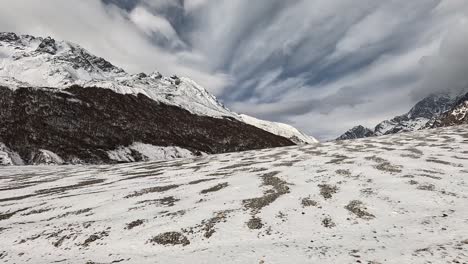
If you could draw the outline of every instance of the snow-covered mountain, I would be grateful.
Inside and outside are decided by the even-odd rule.
[[[351,129],[337,139],[338,140],[343,140],[356,139],[370,137],[375,136],[374,131],[371,130],[360,125]]]
[[[374,132],[376,136],[405,132],[415,131],[422,128],[432,119],[436,118],[451,108],[455,102],[456,99],[446,94],[438,94],[436,95],[431,95],[418,102],[408,113],[383,122],[377,125]]]
[[[245,119],[253,122],[248,124],[255,125],[260,124],[261,128],[278,135],[290,135],[298,138],[300,143],[309,143],[317,141],[289,126],[270,122],[257,120],[253,118],[242,117],[226,108],[210,93],[191,79],[177,76],[165,77],[158,72],[151,73],[129,74],[102,58],[93,55],[78,45],[65,41],[57,41],[49,37],[45,38],[23,35],[19,36],[13,33],[0,33],[0,84],[5,84],[9,87],[31,86],[36,87],[51,87],[61,89],[74,85],[78,85],[82,87],[94,87],[107,88],[122,94],[143,94],[156,101],[180,107],[194,114],[215,117],[230,117],[241,121]]]
[[[446,94],[433,94],[421,100],[407,113],[396,117],[390,120],[386,120],[380,123],[373,129],[365,128],[361,126],[356,127],[348,131],[337,139],[339,140],[343,140],[360,138],[393,134],[397,133],[414,131],[426,128],[428,123],[433,122],[444,113],[452,108],[457,101],[457,97]]]
[[[175,76],[165,77],[157,72],[149,74],[130,74],[112,64],[104,59],[93,55],[78,45],[64,41],[11,33],[0,33],[0,86],[11,91],[0,91],[3,95],[0,106],[7,107],[3,115],[4,128],[0,130],[0,141],[16,152],[30,163],[35,160],[34,156],[54,153],[59,150],[62,155],[68,152],[57,145],[51,151],[52,139],[42,142],[36,138],[27,138],[19,139],[14,135],[23,133],[23,137],[31,137],[42,124],[32,124],[42,119],[49,126],[50,132],[71,133],[68,126],[84,131],[92,127],[74,123],[74,119],[81,121],[81,115],[92,115],[86,111],[92,110],[115,119],[107,125],[114,130],[115,141],[108,140],[92,146],[108,154],[92,154],[96,161],[106,160],[111,153],[127,153],[127,155],[112,155],[120,158],[114,161],[147,160],[149,155],[144,155],[131,144],[150,144],[156,153],[150,157],[169,157],[192,156],[201,153],[216,153],[265,147],[283,146],[292,143],[316,143],[316,140],[287,125],[264,121],[235,113],[225,107],[205,89],[188,78]],[[159,109],[154,114],[190,115],[191,118],[181,117],[179,121],[185,124],[174,123],[167,118],[141,117],[134,118],[139,106],[148,111]],[[123,142],[119,142],[116,124],[126,128],[129,124],[146,127],[146,135],[135,131],[136,135],[129,135]],[[19,127],[7,121],[20,114],[29,119],[34,116],[37,120],[30,120],[28,131],[6,131],[6,127]],[[79,163],[83,158],[76,158],[76,151],[67,157],[47,158],[51,161]],[[29,107],[34,114],[11,110],[17,106],[10,104],[7,100]],[[123,104],[121,109],[113,109],[114,113],[109,112],[112,105],[105,109],[98,105]],[[87,131],[93,136],[86,141],[96,140],[95,135],[108,133],[101,131]],[[16,144],[27,145],[36,148],[28,153]],[[192,138],[195,133],[202,136],[204,132],[204,138]],[[264,138],[257,143],[251,139],[260,137]],[[68,115],[70,124],[61,118]],[[224,132],[222,128],[238,127]],[[253,130],[248,126],[256,127],[264,131]],[[178,107],[161,109],[164,105]],[[61,141],[60,135],[55,135],[55,140]],[[81,109],[82,105],[87,105],[89,110]],[[51,111],[59,116],[49,117]],[[62,122],[56,130],[58,118]],[[126,96],[131,94],[138,102]],[[89,117],[93,123],[98,117]],[[216,141],[217,146],[208,146]],[[24,100],[20,97],[28,98],[33,101]],[[154,102],[143,99],[142,95]],[[112,101],[101,102],[105,98]],[[276,138],[266,134],[275,134]],[[223,144],[231,146],[222,148]],[[248,136],[247,131],[254,133]],[[184,127],[184,131],[176,127]],[[97,123],[94,129],[99,129]],[[172,138],[166,134],[172,133]],[[113,93],[104,92],[103,89]],[[154,122],[167,122],[162,124]],[[74,142],[82,144],[86,142]]]
[[[69,166],[9,167],[0,169],[0,263],[194,263],[305,263],[466,263],[468,259],[468,184],[467,180],[468,154],[468,125],[349,141],[345,144],[338,142],[215,155],[195,159],[98,166]]]
[[[271,133],[277,135],[287,138],[293,142],[299,145],[306,144],[314,144],[318,143],[318,140],[310,136],[303,133],[297,129],[289,125],[281,123],[273,122],[262,120],[246,115],[241,114],[240,117],[242,121],[248,124],[255,126]]]

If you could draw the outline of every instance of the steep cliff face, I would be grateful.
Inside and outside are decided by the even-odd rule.
[[[59,91],[53,89],[21,88],[13,90],[0,86],[0,141],[19,154],[28,165],[43,161],[62,163],[107,163],[116,161],[107,152],[132,145],[136,142],[162,147],[176,146],[195,154],[207,153],[212,154],[293,145],[291,141],[234,119],[217,118],[195,115],[181,108],[157,102],[142,94],[134,95],[119,94],[108,89],[72,87]],[[144,157],[137,157],[141,154],[135,153],[135,161],[144,160]],[[60,159],[54,158],[56,154]]]

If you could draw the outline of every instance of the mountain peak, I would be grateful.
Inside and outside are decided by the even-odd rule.
[[[44,52],[53,55],[55,55],[57,51],[57,48],[55,40],[50,37],[46,37],[48,38],[43,39],[43,41],[41,42],[36,50],[38,52]]]
[[[453,104],[453,99],[447,94],[433,94],[418,102],[409,112],[406,116],[410,119],[421,118],[431,119],[435,115],[439,115],[443,113],[443,112],[447,110],[447,106]]]
[[[356,139],[374,136],[374,132],[372,130],[361,125],[359,125],[349,130],[344,134],[338,138],[336,139],[339,140],[343,140]]]
[[[407,113],[382,122],[377,125],[373,131],[361,126],[356,127],[348,131],[337,139],[339,140],[373,136],[378,136],[398,133],[403,132],[409,132],[418,130],[429,127],[436,126],[437,120],[456,105],[458,105],[457,98],[445,93],[438,94],[432,94],[416,103],[414,107]]]

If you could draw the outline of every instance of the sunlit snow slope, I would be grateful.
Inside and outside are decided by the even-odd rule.
[[[468,125],[350,141],[217,155],[194,159],[106,166],[24,167],[8,167],[0,169],[0,261],[9,263],[280,263],[467,263],[468,256]]]

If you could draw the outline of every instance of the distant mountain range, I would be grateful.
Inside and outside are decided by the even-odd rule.
[[[451,96],[447,94],[433,94],[418,102],[408,113],[394,118],[390,120],[386,120],[378,124],[374,129],[366,128],[362,126],[356,126],[337,138],[337,140],[344,140],[362,138],[408,132],[425,129],[464,124],[468,123],[466,115],[468,110],[468,95]]]
[[[0,164],[11,165],[34,164],[66,164],[89,163],[95,164],[189,157],[200,155],[302,144],[317,143],[315,139],[288,125],[265,121],[232,112],[221,104],[213,95],[190,79],[176,76],[164,77],[158,72],[150,73],[130,74],[102,58],[93,55],[78,45],[64,41],[11,33],[0,33]]]

